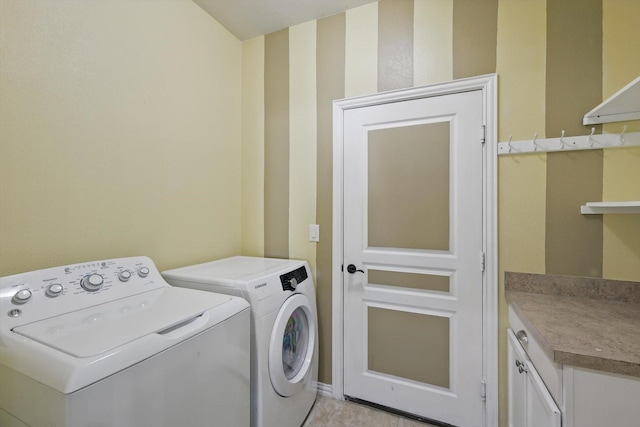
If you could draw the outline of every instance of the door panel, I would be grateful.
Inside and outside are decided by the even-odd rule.
[[[449,389],[449,317],[431,314],[417,313],[380,307],[368,306],[368,367],[370,372],[383,373],[419,383],[426,383]],[[430,363],[415,363],[416,360],[429,361]]]
[[[368,235],[368,246],[442,250],[447,251],[449,247],[449,121],[372,130],[368,132],[368,190]]]
[[[483,415],[481,392],[482,369],[483,207],[483,146],[479,136],[483,120],[482,91],[467,92],[350,109],[344,112],[344,264],[354,264],[359,271],[344,274],[344,391],[346,395],[459,426],[480,425]]]
[[[370,285],[401,287],[429,291],[450,293],[450,277],[447,275],[443,275],[420,273],[414,273],[398,271],[391,271],[377,270],[370,267],[368,270],[368,278]]]

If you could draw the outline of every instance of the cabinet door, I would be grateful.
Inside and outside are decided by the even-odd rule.
[[[526,372],[520,372],[519,366],[515,363],[524,364],[526,357],[513,332],[509,328],[508,333],[508,421],[509,427],[526,427],[526,412],[525,408],[526,398]]]
[[[528,358],[524,350],[518,341],[513,331],[508,329],[508,406],[509,412],[508,417],[509,427],[561,427],[561,413],[534,366]]]
[[[561,427],[561,412],[551,396],[538,373],[531,362],[527,360],[526,391],[527,400],[526,398],[527,427]]]

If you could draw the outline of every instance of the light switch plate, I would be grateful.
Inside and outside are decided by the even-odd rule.
[[[309,241],[314,242],[319,242],[319,225],[317,224],[310,224],[309,227]]]

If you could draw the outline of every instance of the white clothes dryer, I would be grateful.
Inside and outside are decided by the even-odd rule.
[[[250,368],[249,336],[250,320],[249,304],[243,298],[173,287],[166,283],[151,260],[145,257],[130,257],[57,267],[0,278],[0,426],[15,427],[170,427],[249,426]]]
[[[314,285],[307,261],[302,261],[239,256],[163,272],[164,278],[172,285],[244,297],[251,306],[251,427],[300,427],[314,404],[317,394],[318,353],[317,311]]]

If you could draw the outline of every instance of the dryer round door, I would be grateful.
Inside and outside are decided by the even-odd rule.
[[[271,336],[269,354],[269,370],[271,382],[276,392],[284,397],[290,397],[304,387],[306,378],[312,367],[312,360],[316,338],[316,321],[308,298],[302,294],[294,294],[284,302],[277,316]]]

